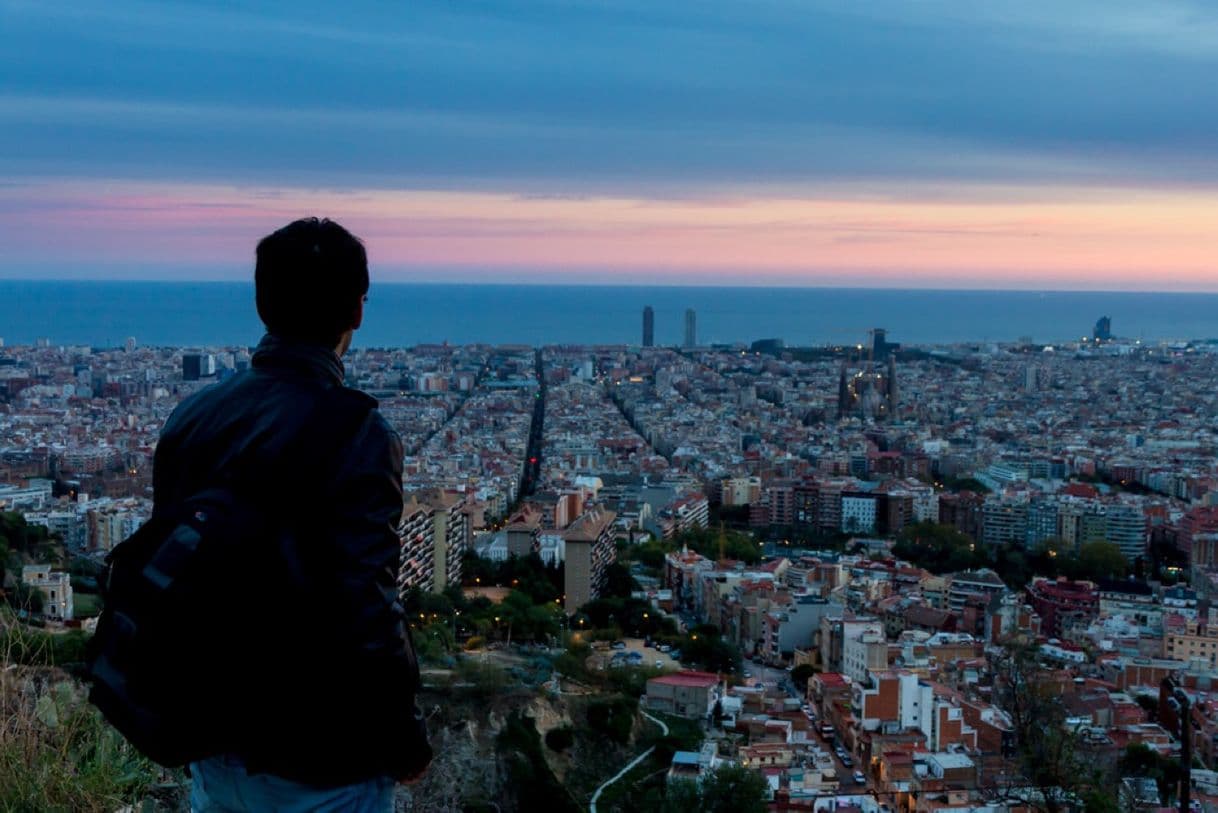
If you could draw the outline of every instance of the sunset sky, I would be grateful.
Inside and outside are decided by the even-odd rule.
[[[233,4],[149,2],[0,2],[0,278],[248,279],[256,238],[290,219],[309,214],[332,216],[365,238],[378,279],[590,283],[747,284],[1218,291],[1218,12],[1204,2],[1107,0],[958,2],[954,0],[674,0],[534,2],[267,3],[250,13]]]

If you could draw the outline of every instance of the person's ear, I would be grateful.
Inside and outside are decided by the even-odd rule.
[[[361,327],[364,314],[364,305],[366,301],[366,297],[360,297],[357,302],[353,316],[351,328],[355,331]]]

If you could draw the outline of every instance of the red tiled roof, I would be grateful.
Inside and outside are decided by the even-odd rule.
[[[715,674],[696,671],[683,671],[651,679],[648,683],[656,683],[666,685],[694,687],[702,686],[709,687],[719,683],[719,676]]]

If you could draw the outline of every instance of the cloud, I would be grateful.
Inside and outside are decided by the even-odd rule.
[[[1068,6],[1036,0],[963,4],[941,0],[922,2],[620,2],[455,3],[422,1],[405,7],[373,4],[270,3],[253,12],[190,3],[4,4],[12,47],[0,56],[0,164],[11,176],[61,172],[154,179],[491,188],[561,194],[738,186],[908,179],[1023,183],[1061,182],[1218,183],[1218,87],[1210,81],[1218,60],[1218,23],[1201,5],[1082,1]]]
[[[1073,280],[1072,285],[1126,287],[1171,271],[1184,287],[1212,287],[1218,168],[1218,14],[1200,2],[997,0],[970,4],[947,0],[672,0],[534,0],[527,2],[425,0],[404,4],[272,0],[252,10],[209,3],[126,0],[72,4],[0,0],[7,47],[0,52],[0,275],[22,275],[32,268],[180,268],[191,274],[242,274],[254,239],[289,218],[317,212],[348,218],[398,274],[553,275],[572,267],[585,279],[807,281],[920,279],[940,283]]]
[[[1144,193],[1136,199],[1093,188],[1043,190],[1042,200],[963,202],[950,196],[883,200],[825,196],[702,200],[595,196],[580,199],[424,189],[339,191],[251,187],[47,181],[0,191],[0,241],[7,249],[0,276],[22,276],[71,261],[102,269],[185,268],[193,277],[210,265],[232,278],[246,278],[251,250],[260,236],[296,217],[314,213],[335,217],[365,239],[378,274],[397,279],[495,279],[516,281],[636,279],[677,283],[868,284],[1106,288],[1160,287],[1167,276],[1176,290],[1214,290],[1212,258],[1218,255],[1218,201],[1197,193]]]

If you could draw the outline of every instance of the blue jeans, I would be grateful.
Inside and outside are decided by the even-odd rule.
[[[394,813],[394,781],[387,776],[357,784],[327,789],[315,788],[268,774],[248,774],[242,762],[235,757],[221,756],[190,764],[192,783],[190,800],[192,813],[300,813]]]

